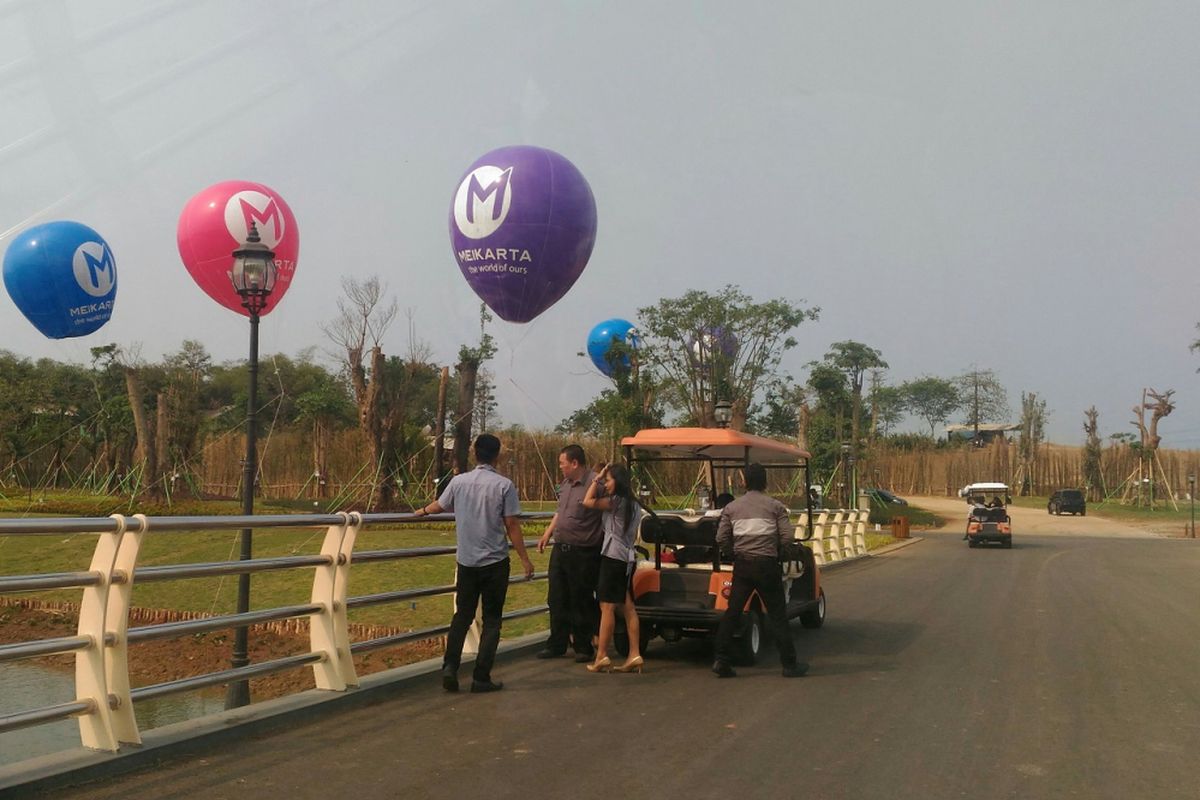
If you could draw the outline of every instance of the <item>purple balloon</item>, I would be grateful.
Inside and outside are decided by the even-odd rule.
[[[739,343],[733,331],[718,326],[705,329],[698,337],[693,337],[690,342],[693,357],[696,362],[708,365],[719,356],[731,361],[737,355]]]
[[[595,201],[586,179],[570,161],[553,151],[533,146],[508,146],[491,151],[474,162],[459,183],[451,205],[449,223],[451,242],[457,263],[471,288],[502,320],[527,323],[563,297],[579,277],[588,262],[595,240],[597,221]]]

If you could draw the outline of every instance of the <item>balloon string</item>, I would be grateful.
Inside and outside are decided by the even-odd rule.
[[[541,464],[545,475],[551,486],[555,485],[555,476],[545,459],[541,448],[530,427],[528,415],[524,404],[519,404],[525,424],[523,428],[532,445],[533,449]],[[550,417],[549,413],[510,376],[509,382],[545,414]]]

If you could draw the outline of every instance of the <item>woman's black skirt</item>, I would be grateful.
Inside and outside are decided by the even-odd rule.
[[[628,589],[631,563],[611,558],[607,556],[602,556],[600,565],[596,599],[600,602],[620,604],[624,603]]]

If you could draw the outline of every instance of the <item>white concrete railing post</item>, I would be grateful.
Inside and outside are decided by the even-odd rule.
[[[117,531],[99,533],[89,571],[99,575],[99,582],[83,588],[79,614],[78,635],[89,638],[91,644],[75,653],[75,688],[77,700],[90,702],[91,710],[78,717],[82,746],[98,750],[117,751],[118,743],[113,726],[106,672],[106,619],[108,595],[117,554],[125,529],[124,517],[117,517]]]
[[[124,532],[114,561],[114,574],[122,574],[123,580],[109,588],[107,600],[106,623],[107,633],[111,638],[109,646],[105,648],[104,658],[108,690],[116,699],[116,707],[112,712],[112,725],[118,742],[140,744],[141,740],[133,709],[129,676],[127,638],[131,597],[142,539],[150,527],[145,514],[132,515],[138,523],[138,530],[128,530],[126,520],[122,515],[114,514]]]
[[[311,652],[324,653],[326,658],[312,665],[316,687],[321,689],[343,691],[350,685],[358,685],[350,653],[346,604],[350,557],[361,518],[357,513],[353,515],[353,525],[349,514],[341,513],[342,524],[328,526],[320,554],[329,559],[329,563],[315,568],[311,598],[312,603],[322,606],[323,611],[309,616],[310,641]]]

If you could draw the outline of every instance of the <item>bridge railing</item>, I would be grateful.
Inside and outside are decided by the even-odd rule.
[[[352,655],[443,635],[450,629],[448,624],[351,643],[348,610],[454,593],[454,584],[389,591],[356,597],[348,597],[350,565],[453,555],[454,546],[416,547],[354,552],[358,533],[369,526],[391,526],[454,520],[452,515],[375,514],[343,513],[328,514],[237,516],[152,517],[139,514],[126,517],[0,520],[0,536],[91,534],[97,537],[89,569],[79,572],[0,576],[0,595],[73,588],[82,589],[76,635],[0,645],[0,662],[72,653],[75,657],[75,699],[0,716],[0,733],[72,717],[78,720],[82,746],[115,752],[123,744],[139,744],[141,740],[132,703],[168,694],[234,682],[311,665],[317,689],[343,691],[358,684]],[[128,644],[305,617],[309,620],[309,651],[131,690]],[[313,574],[310,602],[232,614],[128,628],[133,585],[162,581],[312,568]],[[247,529],[326,529],[318,554],[204,563],[191,563],[137,567],[144,536]],[[545,613],[545,604],[506,612],[505,620]],[[526,513],[522,521],[550,520],[551,513]],[[477,632],[468,637],[467,653],[477,645]],[[544,580],[547,573],[537,573],[533,580]]]

